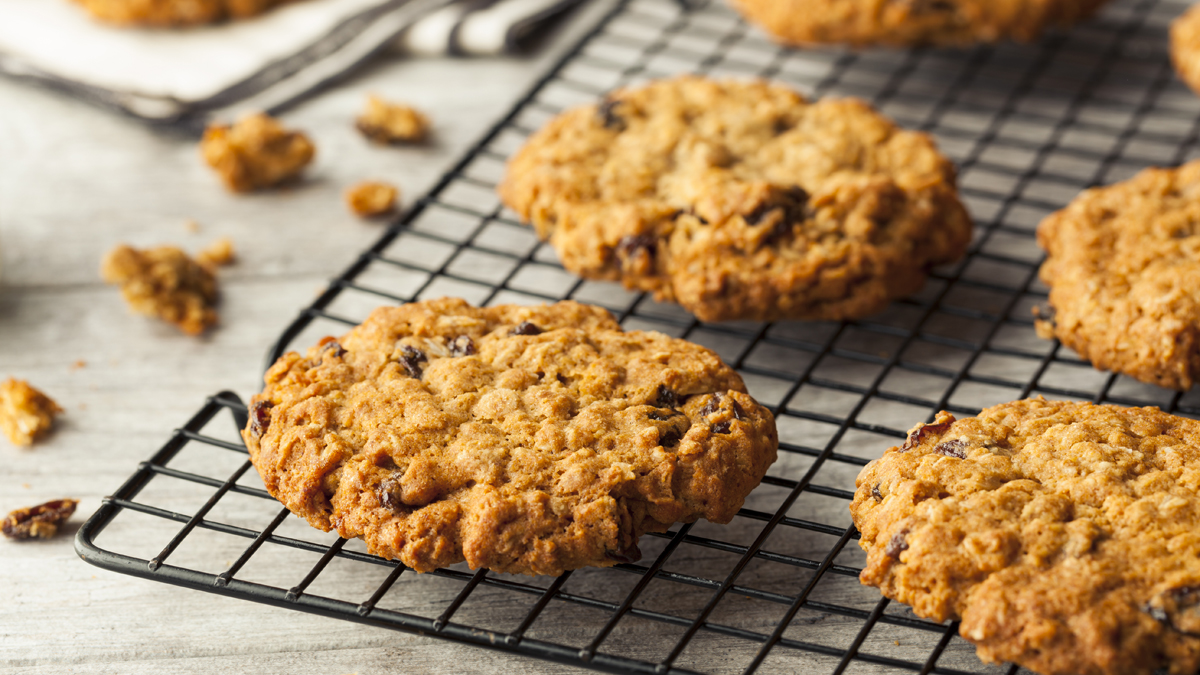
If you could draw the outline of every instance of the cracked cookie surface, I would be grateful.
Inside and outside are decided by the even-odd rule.
[[[690,76],[614,92],[596,105],[570,110],[545,125],[510,161],[499,191],[504,202],[554,246],[565,268],[585,278],[619,280],[630,288],[653,292],[661,300],[674,300],[703,320],[804,318],[837,319],[857,318],[883,309],[889,301],[920,289],[931,266],[959,259],[971,238],[971,222],[957,196],[954,168],[925,134],[901,130],[860,100],[848,99],[809,103],[790,89],[764,82],[716,81]]]
[[[1172,169],[1150,168],[1121,183],[1085,191],[1064,209],[1050,215],[1038,226],[1038,242],[1048,253],[1039,275],[1049,287],[1050,310],[1038,310],[1037,330],[1044,338],[1055,337],[1100,369],[1116,371],[1148,383],[1184,391],[1193,387],[1200,375],[1200,160]]]
[[[1047,28],[1070,25],[1089,17],[1109,0],[731,0],[731,4],[747,18],[781,42],[792,45],[835,43],[863,46],[882,45],[898,47],[924,45],[962,45],[1010,40],[1029,42],[1038,38]]]
[[[974,643],[982,660],[1014,662],[1043,674],[1148,675],[1163,666],[1176,675],[1195,673],[1200,659],[1200,423],[1157,410],[1035,399],[998,405],[961,421],[942,411],[932,423],[915,426],[905,443],[868,464],[860,473],[851,510],[868,562],[859,579],[894,599],[911,605],[918,615],[938,621],[961,618],[960,635]]]
[[[459,299],[442,299],[376,309],[365,322],[337,340],[328,337],[304,356],[289,352],[266,373],[264,391],[252,398],[244,440],[269,492],[315,527],[366,540],[369,550],[423,572],[465,560],[474,568],[525,574],[555,574],[585,566],[607,566],[640,558],[637,541],[641,534],[701,518],[728,523],[775,458],[778,442],[773,415],[747,395],[741,378],[708,349],[654,332],[623,331],[606,310],[567,301],[548,306],[476,308]]]

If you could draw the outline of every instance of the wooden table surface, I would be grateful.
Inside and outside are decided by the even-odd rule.
[[[350,216],[340,193],[357,180],[377,177],[401,186],[406,205],[425,192],[609,5],[595,2],[572,15],[533,56],[493,59],[382,59],[347,81],[281,115],[286,124],[308,131],[319,148],[302,186],[243,197],[227,193],[199,159],[195,140],[154,131],[138,123],[23,83],[0,79],[0,248],[3,258],[0,310],[0,377],[26,378],[65,408],[51,437],[27,450],[0,440],[0,512],[67,496],[81,500],[66,534],[47,542],[0,542],[0,673],[337,673],[504,672],[519,667],[534,673],[565,672],[565,667],[191,591],[103,571],[81,561],[72,548],[72,536],[81,522],[214,393],[229,388],[246,398],[260,387],[264,355],[285,325],[338,273],[379,236],[382,225]],[[104,253],[121,241],[137,246],[172,244],[194,252],[222,235],[235,242],[238,262],[222,271],[221,325],[202,338],[189,337],[160,322],[131,314],[116,288],[102,284],[97,270]],[[382,148],[367,144],[351,127],[368,91],[418,105],[435,121],[435,140],[422,148]]]
[[[381,225],[349,215],[340,193],[359,179],[381,178],[400,185],[407,205],[420,196],[611,6],[611,0],[592,0],[531,57],[484,60],[386,58],[283,115],[284,123],[307,131],[318,146],[317,158],[302,185],[244,197],[228,194],[200,160],[194,139],[165,134],[62,96],[0,79],[0,376],[27,379],[66,408],[52,436],[28,450],[0,441],[0,512],[68,496],[82,501],[65,535],[46,542],[0,542],[0,673],[243,673],[320,674],[582,672],[576,668],[262,605],[107,572],[79,560],[70,541],[78,526],[216,392],[230,388],[245,399],[260,388],[265,354],[289,321],[381,234]],[[849,664],[852,674],[899,672],[885,663],[892,658],[918,665],[943,646],[937,666],[979,673],[1007,673],[1005,666],[980,664],[971,645],[929,624],[916,625],[908,608],[893,602],[877,625],[863,619],[883,607],[877,590],[860,586],[852,572],[864,559],[853,542],[831,557],[842,571],[822,576],[782,636],[815,649],[773,650],[759,673],[831,672],[865,625],[862,652],[877,657]],[[851,520],[844,499],[807,490],[789,505],[789,515],[830,529],[779,528],[769,533],[768,547],[792,562],[755,558],[741,569],[737,591],[723,595],[707,620],[732,630],[702,630],[675,664],[714,673],[740,673],[815,573],[793,562],[823,560]],[[184,335],[167,324],[131,314],[116,288],[101,283],[97,267],[114,244],[174,244],[193,252],[226,235],[236,244],[238,262],[222,271],[221,325],[200,339]],[[651,662],[664,659],[740,557],[733,548],[749,545],[762,530],[763,520],[740,515],[727,527],[698,522],[689,533],[729,543],[730,548],[681,544],[663,570],[693,574],[687,581],[651,579],[635,608],[677,618],[676,624],[626,614],[606,639],[604,650]],[[427,146],[385,149],[367,144],[351,126],[368,92],[416,104],[435,121],[435,140]],[[585,646],[612,613],[603,607],[554,600],[525,635],[565,645]],[[872,424],[897,430],[891,437],[854,428],[838,441],[838,453],[866,459],[880,455],[903,429],[930,412],[917,405],[875,398],[866,414]],[[440,577],[404,573],[380,606],[435,618],[462,586]],[[536,599],[481,586],[453,618],[462,624],[514,629]],[[944,388],[955,405],[979,408],[1016,397],[1016,387],[962,387],[906,370],[902,387],[936,398]],[[640,577],[611,570],[580,570],[568,579],[563,592],[616,605]],[[956,54],[931,56],[926,73],[875,54],[875,67],[916,73],[917,93],[959,81],[943,76],[959,67]],[[998,201],[977,187],[1011,174],[994,173],[975,158],[960,177],[973,213],[987,221]],[[799,391],[788,404],[836,418],[857,404],[858,396],[818,387]],[[1039,255],[1031,233],[1042,207],[1013,210],[1010,223],[1026,234],[994,241],[998,250],[1033,262]],[[750,381],[751,394],[774,406],[803,352],[763,352],[783,376]],[[792,416],[780,423],[781,437],[794,445],[824,446],[838,427]],[[1107,83],[1114,100],[1139,100],[1143,77],[1168,63],[1152,55],[1132,60],[1130,75]],[[1041,161],[1041,155],[997,137],[984,144],[989,162],[1016,170]],[[1176,129],[1190,129],[1197,102],[1180,84],[1158,98]],[[810,85],[835,69],[836,55],[791,60],[790,77]],[[865,388],[879,374],[867,360],[832,359],[837,379]],[[818,466],[817,483],[852,491],[857,465],[839,460]],[[760,513],[776,513],[789,490],[767,480],[745,504]],[[276,559],[278,586],[287,589],[311,567],[313,554]],[[1058,369],[1055,381],[1076,389],[1099,388],[1107,376],[1080,367]],[[1052,348],[1025,321],[1002,338],[1033,355]],[[867,69],[826,93],[872,96],[882,81]],[[770,475],[795,479],[815,464],[805,454],[783,453]],[[967,89],[986,101],[1008,98],[1009,80],[984,76]],[[1001,51],[995,72],[1041,67],[1038,53]],[[1065,110],[1059,91],[1034,89],[1021,95],[1032,110]],[[986,108],[965,106],[954,119],[966,129],[984,129],[995,122]],[[884,111],[904,119],[924,119],[927,100],[891,100]],[[959,162],[976,151],[961,133],[942,139],[942,149]],[[1109,167],[1108,180],[1124,177],[1148,161],[1133,141],[1130,161]],[[368,597],[377,583],[348,574],[332,580]],[[988,377],[1008,376],[1009,361],[997,359],[971,368]],[[854,348],[887,359],[895,345],[886,337]],[[688,336],[720,352],[729,335],[694,332]],[[155,498],[190,515],[189,496],[159,492]],[[1090,63],[1096,47],[1062,52],[1067,64]],[[1080,188],[1052,182],[1048,198],[1066,202]],[[247,542],[231,535],[229,547],[208,552],[235,560]],[[666,544],[648,535],[641,542],[647,565]],[[930,348],[904,358],[941,363],[946,350]],[[1170,394],[1121,385],[1151,403]],[[1112,113],[1098,100],[1082,107],[1078,115]],[[774,58],[764,39],[745,58]],[[1005,298],[965,294],[989,307]],[[1011,264],[1003,274],[1028,276],[1027,268]],[[289,536],[315,536],[316,530],[300,525]],[[1112,20],[1095,34],[1100,41],[1115,31]],[[947,325],[966,331],[972,324],[956,319]],[[1149,142],[1161,154],[1174,148]],[[1070,152],[1068,168],[1082,163]]]

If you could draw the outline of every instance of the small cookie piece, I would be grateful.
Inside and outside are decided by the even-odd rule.
[[[306,165],[310,163],[315,153],[315,147],[303,133],[287,130],[274,119],[265,114],[259,113],[244,117],[232,126],[218,124],[210,125],[205,131],[200,147],[203,158],[218,174],[229,190],[236,192],[246,192],[275,186],[298,176]]]
[[[511,159],[499,192],[504,202],[555,247],[565,268],[586,278],[616,280],[631,288],[653,292],[659,300],[674,300],[704,321],[795,318],[840,320],[865,316],[922,287],[931,266],[956,260],[964,253],[972,233],[970,219],[957,197],[954,168],[926,134],[901,130],[862,101],[851,99],[808,102],[788,88],[763,82],[719,81],[687,76],[612,93],[597,105],[572,109],[548,123]]]
[[[1170,31],[1170,54],[1178,76],[1194,91],[1200,94],[1200,5],[1194,5],[1173,21]]]
[[[367,139],[380,144],[414,143],[424,141],[428,135],[429,121],[425,115],[408,105],[389,103],[375,96],[368,96],[366,110],[356,119],[356,127]]]
[[[187,334],[198,335],[218,321],[215,306],[218,295],[216,279],[211,265],[194,261],[178,248],[166,246],[143,250],[138,250],[126,245],[120,245],[108,253],[102,264],[101,273],[106,282],[119,285],[126,300],[137,313],[157,317],[174,324]]]
[[[961,421],[942,411],[931,424],[916,425],[902,447],[893,447],[861,470],[851,511],[868,562],[859,579],[931,620],[961,619],[960,635],[975,644],[980,658],[989,662],[1010,661],[1043,674],[1149,675],[1161,667],[1176,675],[1194,674],[1200,665],[1200,423],[1152,409],[1034,399],[998,405]]]
[[[476,308],[459,299],[447,298],[376,309],[365,322],[339,339],[325,338],[305,355],[287,353],[265,374],[265,390],[251,399],[249,426],[241,433],[269,493],[316,527],[365,540],[371,553],[399,560],[421,573],[465,560],[473,567],[511,573],[555,575],[584,566],[607,566],[639,559],[638,537],[699,518],[728,523],[776,457],[778,439],[772,414],[746,394],[741,378],[708,349],[654,332],[624,331],[606,310],[569,301],[534,308],[511,305]]]
[[[14,445],[28,446],[48,432],[53,424],[54,415],[64,412],[55,401],[31,386],[26,381],[10,378],[0,384],[0,428]]]
[[[76,0],[95,18],[113,24],[128,26],[167,27],[181,27],[208,24],[226,20],[244,19],[260,14],[288,0]]]
[[[900,47],[924,45],[960,46],[1009,40],[1028,42],[1035,40],[1048,28],[1069,26],[1087,18],[1109,0],[731,0],[731,4],[747,18],[783,44],[798,46],[822,43],[834,43],[862,46],[882,45]]]
[[[34,539],[49,539],[57,534],[62,524],[66,522],[76,509],[78,501],[73,499],[59,499],[33,507],[22,508],[10,512],[0,524],[0,530],[7,538],[18,541]]]
[[[1050,288],[1049,307],[1040,308],[1036,327],[1042,337],[1056,337],[1099,369],[1117,371],[1145,382],[1187,391],[1200,379],[1200,160],[1174,169],[1146,169],[1127,181],[1083,192],[1065,208],[1045,218],[1038,228],[1038,242],[1048,253],[1039,275]]]
[[[357,215],[361,217],[369,217],[387,214],[394,210],[398,194],[398,189],[387,183],[376,181],[365,181],[354,186],[346,191],[345,198],[350,209]]]
[[[236,255],[232,240],[226,237],[223,237],[216,240],[198,254],[196,259],[199,264],[211,269],[217,267],[231,264],[234,262]]]

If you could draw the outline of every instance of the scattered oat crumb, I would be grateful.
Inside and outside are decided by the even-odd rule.
[[[0,384],[0,427],[14,445],[28,446],[45,434],[53,425],[54,416],[64,411],[57,403],[25,381],[11,378]]]
[[[194,220],[189,219],[185,222],[184,226],[186,230],[190,233],[198,233],[201,229],[200,224]]]
[[[157,317],[174,324],[189,335],[198,335],[217,321],[215,306],[217,295],[216,279],[210,267],[193,260],[177,247],[164,246],[140,251],[125,245],[119,245],[108,254],[102,264],[101,273],[106,282],[120,285],[125,299],[136,312]]]
[[[197,259],[198,263],[212,267],[222,266],[230,264],[235,260],[236,254],[232,241],[227,236],[216,240],[198,254]]]
[[[361,217],[377,216],[391,212],[395,207],[398,195],[398,189],[387,183],[375,181],[365,181],[352,187],[345,192],[345,198],[350,209],[357,215]]]
[[[28,483],[22,483],[22,488],[27,489],[31,489],[31,485]]]
[[[60,499],[36,506],[17,509],[9,513],[0,524],[0,529],[6,537],[14,540],[49,539],[57,534],[61,525],[74,513],[79,500],[69,499]]]
[[[894,645],[896,646],[900,646],[900,644],[898,640],[894,640]]]
[[[382,144],[392,144],[406,142],[422,142],[428,135],[429,122],[427,117],[415,109],[404,104],[393,104],[372,95],[367,98],[367,108],[356,120],[356,128],[371,141]]]
[[[71,370],[78,370],[83,368],[87,365],[86,361],[82,359],[77,359],[71,366]]]
[[[303,133],[287,130],[274,119],[263,113],[245,116],[232,126],[215,124],[207,127],[200,145],[203,158],[218,174],[230,191],[245,192],[275,186],[298,175],[314,156],[316,148]]]

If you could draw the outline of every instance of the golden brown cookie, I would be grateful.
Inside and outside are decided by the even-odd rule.
[[[264,391],[251,399],[249,424],[242,435],[269,492],[315,527],[365,539],[369,550],[423,572],[465,560],[473,567],[513,573],[558,575],[566,570],[638,560],[640,535],[699,518],[728,523],[775,459],[778,439],[772,414],[746,394],[741,378],[708,349],[654,332],[623,331],[606,310],[569,301],[547,306],[476,308],[459,299],[442,299],[376,309],[365,322],[337,340],[326,338],[304,356],[289,352],[266,373]]]
[[[1195,91],[1200,93],[1200,5],[1193,5],[1172,23],[1170,31],[1170,54],[1179,77]]]
[[[879,588],[885,596],[911,605],[918,615],[938,621],[961,619],[960,634],[974,644],[985,662],[1011,661],[1043,674],[1149,675],[1160,667],[1175,675],[1190,675],[1200,667],[1200,422],[1166,414],[1155,408],[1128,408],[1036,399],[998,405],[962,421],[943,411],[933,423],[915,426],[903,446],[893,448],[861,470],[851,510],[868,562],[860,581]]]
[[[848,319],[870,314],[921,287],[931,266],[955,260],[964,253],[971,235],[971,221],[957,197],[954,168],[926,134],[902,130],[856,98],[809,103],[788,88],[763,82],[717,81],[688,76],[612,93],[597,105],[572,109],[548,123],[511,159],[499,192],[504,201],[555,247],[565,268],[586,278],[618,280],[631,288],[653,292],[660,300],[674,300],[704,321],[793,318]]]
[[[275,186],[297,177],[312,160],[315,153],[315,147],[303,133],[287,130],[274,119],[265,114],[260,113],[243,117],[232,126],[215,123],[206,129],[200,145],[201,154],[207,164],[215,170],[230,191],[246,192]]]
[[[0,384],[0,428],[14,445],[28,446],[46,434],[53,425],[54,416],[63,411],[56,402],[23,380],[10,378]]]
[[[207,24],[225,20],[243,19],[260,14],[289,0],[77,0],[89,13],[100,20],[119,25],[162,27],[180,27]]]
[[[1071,25],[1089,17],[1108,0],[731,0],[731,4],[747,18],[784,44],[801,45],[820,43],[838,43],[860,46],[964,45],[1005,40],[1034,41],[1046,28]]]
[[[1050,288],[1048,308],[1038,308],[1038,331],[1044,338],[1056,337],[1100,369],[1123,373],[1142,381],[1176,389],[1189,390],[1200,377],[1200,160],[1172,169],[1151,168],[1122,183],[1085,191],[1064,209],[1047,217],[1038,227],[1038,242],[1049,254],[1040,271],[1040,277]]]
[[[108,253],[102,264],[101,273],[106,282],[120,286],[124,297],[134,311],[149,316],[155,316],[175,325],[187,334],[198,335],[217,322],[216,303],[218,295],[214,266],[232,260],[232,246],[225,250],[226,240],[218,240],[214,248],[201,255],[201,263],[192,259],[180,249],[169,246],[140,250],[122,244]]]

